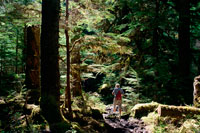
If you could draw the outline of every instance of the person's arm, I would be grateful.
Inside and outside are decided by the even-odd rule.
[[[124,96],[124,92],[121,88],[120,92],[121,90],[121,95]]]
[[[112,92],[112,95],[116,94],[115,93],[114,94],[115,88]]]

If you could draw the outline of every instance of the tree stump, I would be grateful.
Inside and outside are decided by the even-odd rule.
[[[194,78],[194,80],[193,87],[194,85],[193,99],[193,103],[195,107],[200,108],[200,75]]]

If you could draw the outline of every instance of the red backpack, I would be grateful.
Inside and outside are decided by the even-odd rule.
[[[120,90],[119,90],[116,95],[116,100],[121,100],[122,98]]]

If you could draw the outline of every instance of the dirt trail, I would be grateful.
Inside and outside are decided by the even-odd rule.
[[[109,106],[106,108],[106,112],[103,115],[104,120],[108,129],[108,132],[112,132],[114,131],[116,133],[150,133],[150,131],[147,131],[145,127],[146,127],[146,126],[142,120],[135,119],[133,118],[129,118],[129,115],[125,115],[120,118],[122,119],[119,119],[118,114],[113,114],[112,112],[112,108],[113,107]]]

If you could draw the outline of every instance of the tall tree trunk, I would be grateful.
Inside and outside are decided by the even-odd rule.
[[[153,57],[154,55],[157,59],[158,57],[158,38],[159,40],[158,36],[159,38],[158,31],[158,23],[159,19],[158,21],[159,17],[158,19],[159,15],[159,12],[160,0],[156,0],[155,12],[154,25],[155,26],[153,30]]]
[[[18,71],[18,39],[19,41],[18,35],[19,33],[17,28],[16,35],[16,55],[15,62],[16,60],[15,67],[15,72],[17,75]]]
[[[184,102],[188,104],[192,102],[192,80],[190,77],[190,68],[191,60],[190,41],[190,0],[176,0],[176,4],[178,13],[179,13],[179,18],[178,35],[178,74],[177,72],[178,79],[178,84],[177,82],[179,89],[175,92],[178,94],[183,96],[184,98]]]
[[[190,72],[190,64],[191,60],[190,47],[190,0],[179,0],[178,3],[179,21],[179,27],[178,31],[179,35],[179,40],[178,44],[179,50],[178,54],[179,58],[179,74],[184,77],[185,77],[189,76]]]
[[[68,107],[69,113],[71,118],[72,116],[71,102],[71,98],[70,83],[70,53],[69,38],[68,29],[68,25],[69,11],[68,13],[69,2],[70,1],[66,0],[66,19],[65,17],[66,21],[65,35],[66,37],[66,43],[67,51],[66,49],[67,61],[67,77],[66,75],[67,79],[67,86],[65,92],[65,107]]]
[[[26,62],[26,57],[27,53],[26,55],[27,47],[26,49],[27,45],[27,25],[24,25],[24,39],[23,37],[24,41],[24,48],[22,53],[23,53],[22,61],[25,62]],[[26,69],[26,63],[23,67],[23,70],[25,73]]]
[[[40,28],[35,26],[33,26],[27,28],[27,36],[26,53],[26,78],[25,80],[26,86],[29,90],[29,94],[27,95],[29,96],[28,103],[32,103],[39,104],[40,90]]]
[[[80,55],[80,46],[77,46],[76,48],[76,45],[72,52],[70,53],[73,55],[71,61],[72,69],[71,73],[72,73],[73,80],[72,87],[73,95],[74,97],[78,96],[82,96],[81,82],[80,71],[81,56]]]
[[[3,88],[2,83],[3,69],[3,60],[4,60],[3,56],[4,54],[3,45],[1,45],[0,50],[0,58],[1,56],[0,64],[0,91],[2,92],[1,88],[2,89]]]
[[[42,22],[41,43],[41,104],[42,114],[48,122],[50,126],[51,131],[54,132],[65,132],[63,125],[59,125],[63,122],[60,110],[60,81],[59,64],[58,60],[59,54],[58,50],[59,46],[58,44],[59,34],[59,21],[60,1],[58,0],[43,0],[42,5]]]
[[[198,68],[198,73],[200,73],[200,55],[197,60],[198,62],[197,66]]]

